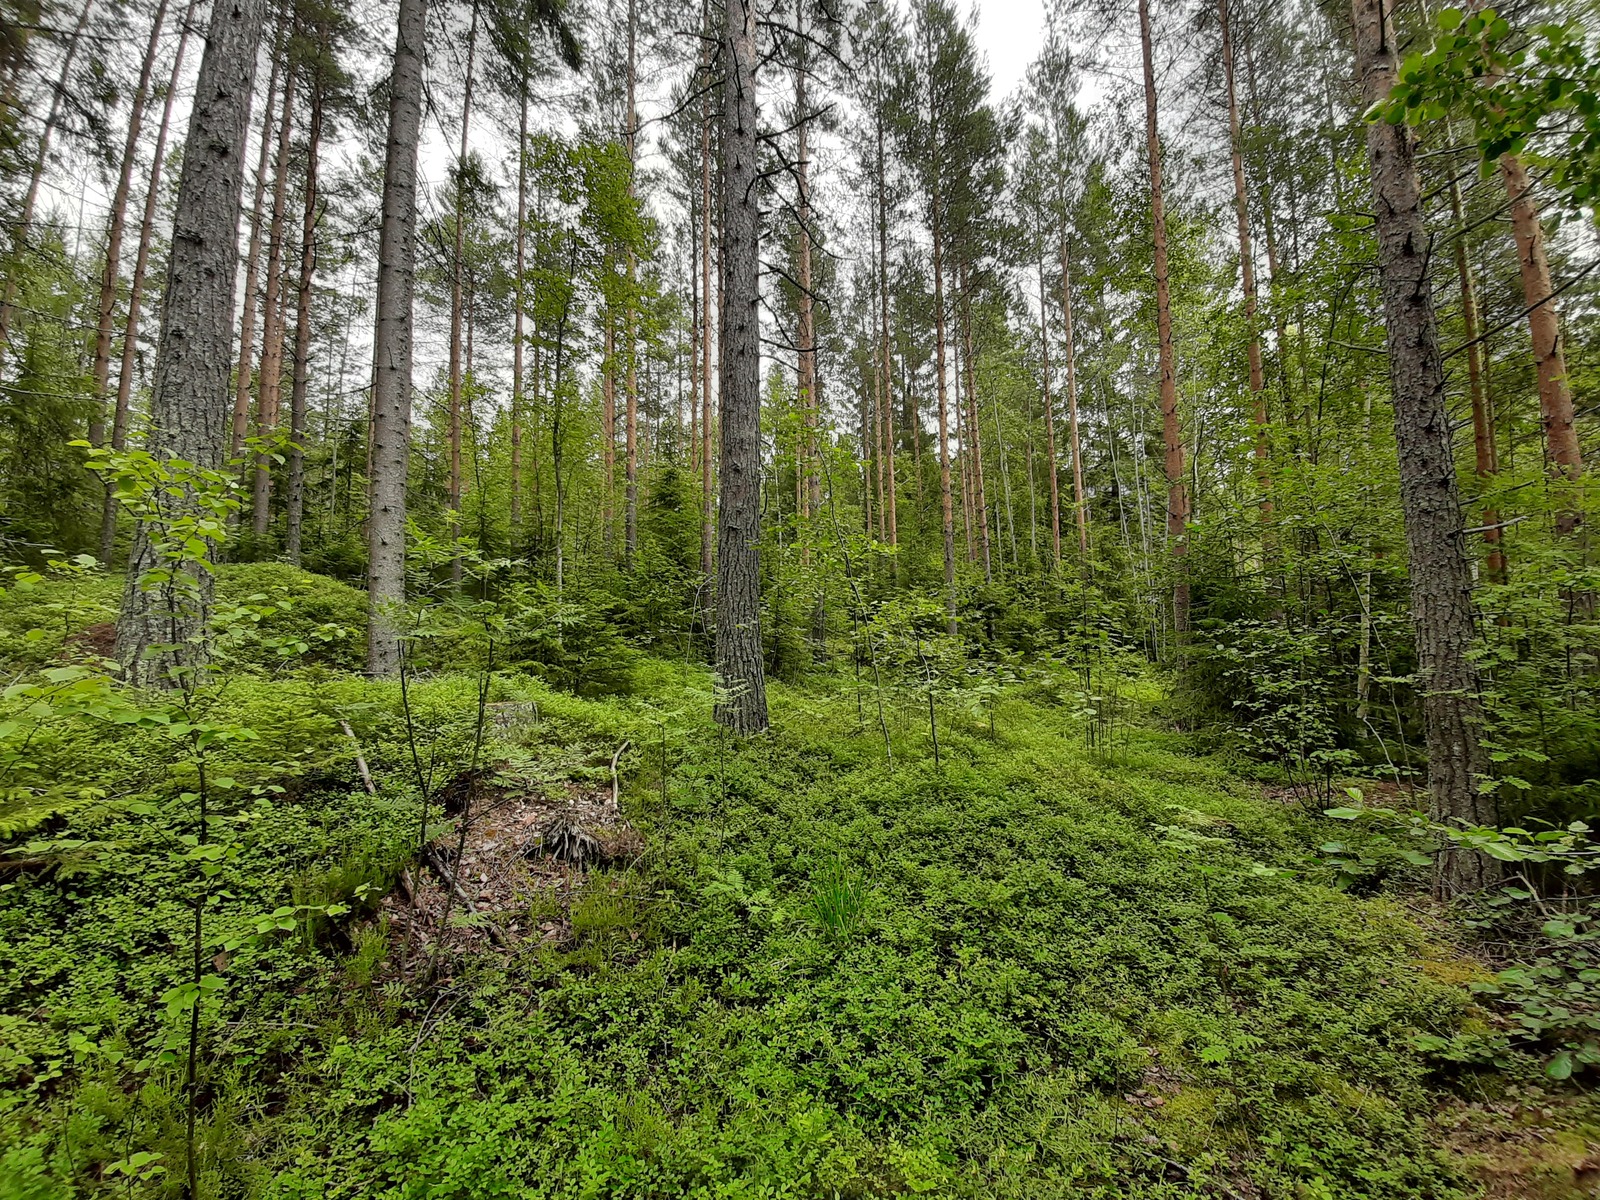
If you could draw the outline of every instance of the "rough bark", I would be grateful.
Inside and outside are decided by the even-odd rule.
[[[1564,343],[1538,205],[1526,170],[1519,157],[1507,153],[1498,164],[1511,201],[1511,214],[1536,369],[1547,453],[1554,477],[1575,481],[1582,475],[1582,457],[1575,421],[1573,400],[1565,362]],[[1565,505],[1557,517],[1557,531],[1565,535],[1574,532],[1582,517],[1575,505]]]
[[[241,323],[230,440],[230,459],[241,459],[248,431],[255,329],[257,307],[256,296],[260,266],[260,241],[264,218],[267,171],[275,127],[277,89],[282,61],[283,25],[280,17],[276,47],[273,52],[256,168],[254,195],[247,253],[243,311]]]
[[[310,355],[312,333],[310,316],[317,258],[316,233],[318,196],[318,160],[323,121],[323,82],[320,73],[313,79],[308,122],[300,267],[297,290],[296,323],[291,387],[290,442],[288,449],[288,489],[286,507],[285,553],[291,564],[300,565],[304,508],[306,420],[307,416]]]
[[[724,283],[722,305],[720,506],[718,520],[716,667],[725,691],[716,703],[715,720],[745,735],[765,730],[769,725],[764,681],[760,607],[759,530],[760,501],[759,274],[760,215],[756,190],[758,166],[756,82],[756,12],[748,0],[726,0],[721,56],[724,65],[722,146]]]
[[[1153,239],[1153,270],[1156,290],[1161,409],[1165,452],[1165,474],[1168,487],[1167,510],[1168,545],[1174,573],[1173,596],[1173,625],[1180,639],[1188,630],[1189,588],[1187,569],[1187,527],[1189,512],[1184,466],[1184,448],[1178,410],[1175,351],[1173,346],[1167,245],[1156,91],[1148,0],[1139,0],[1139,15],[1144,83],[1147,152],[1150,172]]]
[[[92,369],[93,411],[88,439],[97,446],[105,441],[106,412],[115,310],[120,270],[120,258],[133,171],[136,163],[139,136],[167,8],[167,0],[159,0],[152,22],[130,110],[118,178],[110,209],[106,249],[97,302],[97,320]]]
[[[390,91],[380,230],[375,332],[371,451],[368,584],[369,624],[367,667],[369,674],[382,678],[398,672],[400,661],[399,631],[394,608],[405,601],[405,540],[411,411],[417,162],[421,114],[423,56],[427,19],[427,0],[400,0]]]
[[[283,292],[290,161],[297,74],[290,50],[291,60],[286,62],[268,241],[268,251],[263,306],[263,342],[255,421],[255,438],[264,443],[275,435],[279,418],[286,324]],[[255,454],[251,488],[252,533],[259,542],[266,537],[270,524],[271,474],[272,460],[263,448]]]
[[[218,0],[212,11],[187,132],[164,295],[153,382],[149,447],[156,456],[182,459],[204,469],[220,470],[226,446],[231,350],[244,155],[257,52],[265,13],[264,0]],[[199,571],[200,609],[173,602],[170,593],[144,589],[144,577],[157,562],[148,529],[135,529],[117,638],[117,656],[130,683],[168,683],[173,667],[202,664],[210,573]],[[168,498],[175,507],[193,504],[188,498]],[[160,651],[160,646],[182,646],[176,651]]]
[[[1366,126],[1404,519],[1408,546],[1412,610],[1428,756],[1431,816],[1438,821],[1484,825],[1494,820],[1494,803],[1476,787],[1486,764],[1477,738],[1481,716],[1478,672],[1470,656],[1474,621],[1470,570],[1450,437],[1444,375],[1428,270],[1431,245],[1423,215],[1410,128],[1379,121]],[[1398,67],[1393,33],[1380,0],[1353,0],[1356,66],[1366,106],[1382,101],[1391,91]],[[1451,852],[1441,857],[1438,884],[1442,892],[1453,893],[1490,883],[1497,873],[1487,856]]]
[[[124,326],[122,350],[110,438],[111,448],[125,450],[130,416],[131,394],[142,314],[142,301],[160,193],[160,183],[177,89],[197,0],[190,0],[182,19],[180,38],[176,49],[165,95],[145,198],[133,271],[130,281],[128,307]],[[109,493],[103,498],[99,550],[100,561],[111,562],[115,545],[117,508],[114,498]]]

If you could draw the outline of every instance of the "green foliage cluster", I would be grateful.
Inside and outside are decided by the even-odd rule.
[[[1297,810],[1266,806],[1156,734],[1130,733],[1114,760],[1089,748],[1075,707],[1045,701],[1044,679],[999,689],[995,725],[936,696],[944,758],[933,770],[916,696],[886,721],[899,768],[840,683],[774,691],[779,734],[739,746],[708,724],[711,691],[701,670],[646,660],[637,669],[653,701],[579,699],[513,673],[496,678],[493,696],[537,713],[488,749],[560,772],[627,737],[635,743],[625,804],[653,847],[645,862],[618,877],[593,876],[574,899],[572,943],[462,964],[437,992],[393,977],[382,920],[326,920],[327,906],[370,904],[412,853],[416,807],[398,685],[306,674],[229,681],[215,717],[261,735],[223,748],[215,767],[260,797],[243,805],[208,922],[236,943],[201,1007],[208,1039],[201,1141],[205,1193],[271,1196],[711,1195],[1198,1196],[1246,1179],[1270,1195],[1451,1196],[1458,1183],[1422,1133],[1433,1065],[1410,1039],[1456,1031],[1470,997],[1417,971],[1426,939],[1385,903],[1341,896],[1299,850],[1314,827]],[[179,1072],[161,1058],[175,1022],[160,1001],[185,979],[188,907],[168,846],[187,819],[185,806],[165,797],[145,811],[118,803],[80,812],[52,836],[85,841],[88,854],[0,884],[0,938],[16,948],[0,986],[9,1064],[22,1082],[0,1112],[5,1172],[40,1197],[112,1193],[142,1171],[152,1195],[175,1191],[182,1144]],[[412,718],[440,778],[470,761],[476,680],[447,674],[411,687]],[[132,727],[117,742],[72,734],[76,756],[118,796],[164,786],[161,733]],[[359,789],[338,719],[348,718],[380,782],[377,799]]]

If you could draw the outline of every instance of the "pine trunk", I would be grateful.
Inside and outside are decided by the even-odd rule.
[[[1043,381],[1042,397],[1045,417],[1046,443],[1052,546],[1052,567],[1059,572],[1062,562],[1059,471],[1053,397],[1051,385],[1051,365],[1049,347],[1049,328],[1044,265],[1041,257],[1039,272],[1041,314],[1041,342]]]
[[[180,36],[166,90],[141,221],[133,273],[130,280],[129,297],[110,440],[111,448],[125,450],[130,416],[132,382],[135,368],[142,313],[142,300],[160,194],[160,183],[176,93],[197,0],[190,0],[183,17]],[[113,497],[108,494],[103,501],[99,548],[100,562],[109,563],[114,553],[117,509]]]
[[[291,51],[285,51],[291,56],[285,67],[282,113],[276,157],[271,217],[269,224],[267,269],[263,305],[263,342],[254,436],[264,444],[276,434],[279,416],[286,320],[283,303],[283,272],[294,105],[297,77]],[[259,542],[266,537],[270,524],[271,459],[265,449],[258,449],[254,461],[251,507],[253,535]]]
[[[1236,88],[1234,51],[1231,33],[1230,0],[1218,0],[1222,60],[1229,117],[1230,144],[1238,241],[1240,249],[1241,277],[1246,324],[1248,376],[1256,435],[1253,454],[1256,460],[1260,515],[1264,523],[1270,520],[1272,510],[1268,414],[1258,315],[1258,300],[1249,213],[1248,193],[1243,155],[1243,134]]]
[[[522,441],[525,402],[524,381],[525,301],[527,198],[527,146],[529,103],[528,81],[524,73],[519,92],[519,119],[517,149],[517,211],[515,235],[515,277],[514,284],[512,401],[510,417],[510,522],[513,553],[520,553],[524,547],[522,499],[523,458]]]
[[[204,469],[220,470],[226,447],[242,172],[256,59],[265,11],[264,0],[218,0],[213,9],[192,106],[178,191],[172,247],[168,262],[153,382],[149,449],[157,457],[182,459]],[[197,604],[177,600],[170,588],[145,588],[145,575],[160,564],[149,530],[140,525],[135,530],[117,636],[117,655],[127,681],[137,686],[174,683],[174,668],[196,667],[206,660],[205,629],[210,597],[210,570],[199,569],[192,575]],[[170,498],[175,517],[194,511],[191,498]]]
[[[1500,159],[1500,169],[1511,200],[1511,213],[1531,339],[1537,369],[1538,389],[1548,457],[1554,477],[1575,481],[1582,476],[1582,455],[1576,428],[1573,400],[1565,362],[1564,344],[1539,210],[1526,169],[1518,157],[1509,153]],[[1557,531],[1564,535],[1573,533],[1582,517],[1576,506],[1567,502],[1557,517]]]
[[[1367,125],[1367,144],[1371,174],[1403,508],[1409,554],[1412,610],[1428,753],[1432,819],[1483,826],[1494,821],[1494,804],[1476,787],[1486,765],[1477,739],[1481,716],[1478,673],[1471,656],[1474,618],[1469,564],[1451,444],[1444,375],[1428,271],[1431,241],[1424,219],[1410,128],[1381,121]],[[1365,106],[1387,98],[1398,70],[1393,31],[1380,0],[1353,0],[1356,64]],[[1497,877],[1491,858],[1455,851],[1439,859],[1438,887],[1448,895],[1486,885]]]
[[[417,166],[423,84],[423,59],[427,22],[427,0],[401,0],[391,77],[378,259],[371,447],[368,591],[369,609],[368,674],[385,678],[399,671],[401,649],[396,608],[405,602],[405,550],[407,491],[412,405],[413,319]]]
[[[316,234],[318,194],[318,159],[323,120],[323,85],[320,73],[313,79],[310,103],[305,171],[301,261],[297,292],[296,324],[291,392],[290,443],[288,450],[288,491],[286,507],[285,551],[289,561],[298,567],[301,560],[304,505],[305,450],[311,339],[311,307],[317,259]]]
[[[460,513],[463,494],[462,454],[463,344],[463,281],[465,249],[467,157],[473,96],[473,76],[475,61],[477,8],[475,3],[471,11],[457,161],[456,206],[451,266],[450,329],[448,375],[449,406],[448,417],[448,446],[449,460],[448,507],[451,513],[450,536],[453,542],[461,537]],[[451,582],[458,588],[463,578],[463,563],[458,554],[451,558]]]
[[[718,517],[716,667],[724,691],[716,705],[716,721],[746,735],[765,730],[769,725],[763,669],[760,599],[759,537],[761,453],[760,416],[759,244],[760,236],[756,86],[756,13],[748,0],[726,0],[722,56],[724,66],[722,147],[724,284],[722,304],[720,507]]]
[[[1156,290],[1160,391],[1167,488],[1167,534],[1174,575],[1173,594],[1173,628],[1180,639],[1188,632],[1189,588],[1187,569],[1187,529],[1189,510],[1184,465],[1184,448],[1179,417],[1171,314],[1167,243],[1149,0],[1138,0],[1143,69],[1148,160],[1151,180],[1151,202],[1153,237],[1153,270]]]
[[[260,239],[263,226],[267,172],[277,113],[276,107],[277,89],[282,61],[284,30],[280,17],[277,41],[273,54],[260,138],[246,265],[243,312],[240,327],[240,341],[230,439],[230,460],[241,459],[248,431],[256,312],[256,296],[260,266]]]
[[[1064,235],[1061,242],[1062,304],[1065,341],[1068,408],[1068,438],[1073,467],[1073,488],[1074,510],[1080,557],[1080,567],[1086,570],[1089,547],[1087,515],[1079,422],[1079,411],[1075,337],[1071,300],[1071,273],[1066,240]]]
[[[638,428],[637,321],[634,295],[637,279],[637,266],[635,252],[630,246],[627,256],[628,299],[625,315],[625,334],[627,359],[625,429],[625,475],[624,568],[633,571],[638,545],[638,469],[639,461]],[[637,0],[628,0],[627,106],[625,140],[629,161],[629,199],[636,196],[637,139],[636,82]]]

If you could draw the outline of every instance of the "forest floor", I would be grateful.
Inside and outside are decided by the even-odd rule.
[[[1442,1040],[1507,1027],[1469,988],[1489,975],[1457,928],[1399,874],[1362,897],[1340,890],[1317,852],[1334,824],[1160,727],[1161,689],[1144,679],[1121,685],[1142,716],[1091,746],[1067,679],[1041,672],[1004,690],[981,720],[941,712],[939,765],[916,693],[886,699],[839,677],[771,688],[775,732],[742,744],[709,724],[710,678],[699,666],[641,660],[629,696],[581,699],[512,673],[494,681],[474,767],[478,680],[442,672],[401,689],[318,667],[230,681],[216,711],[253,731],[218,769],[285,788],[229,807],[240,831],[206,918],[218,932],[253,929],[254,915],[296,906],[284,932],[219,950],[205,1012],[199,1129],[202,1195],[267,1197],[679,1197],[876,1196],[1222,1198],[1578,1197],[1600,1195],[1600,1109],[1577,1084],[1550,1085],[1531,1053],[1489,1068],[1436,1052]],[[57,864],[0,881],[0,1069],[19,1082],[0,1094],[0,1197],[178,1193],[184,1153],[183,1024],[161,1007],[187,968],[193,907],[170,846],[183,814],[144,804],[83,808],[33,832]],[[158,796],[172,780],[160,729],[84,730],[43,738],[41,753],[118,796]],[[431,785],[430,851],[418,861],[419,775]]]

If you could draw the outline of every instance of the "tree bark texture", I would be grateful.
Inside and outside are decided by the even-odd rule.
[[[183,459],[203,469],[220,470],[226,447],[233,320],[244,156],[257,53],[265,12],[265,0],[218,0],[212,11],[186,138],[153,379],[149,448],[158,457]],[[210,573],[199,570],[200,611],[168,602],[158,590],[145,590],[144,577],[158,561],[148,529],[136,527],[117,634],[117,656],[130,683],[167,683],[173,666],[192,666],[204,661],[204,630]],[[175,652],[150,652],[162,644],[183,646]],[[169,497],[170,504],[185,505],[192,501]]]
[[[716,720],[742,734],[756,733],[768,727],[760,614],[759,521],[760,512],[759,263],[760,217],[757,184],[756,14],[750,0],[726,0],[722,55],[725,70],[722,131],[724,284],[722,306],[720,504],[718,518],[716,665],[724,691],[716,706]]]
[[[413,320],[417,165],[423,83],[423,57],[427,20],[427,0],[400,0],[390,92],[380,230],[374,347],[368,575],[369,630],[367,668],[370,675],[383,678],[397,673],[400,663],[399,627],[394,609],[405,601],[405,548],[408,471],[412,408]]]
[[[1379,121],[1366,126],[1404,517],[1408,544],[1412,609],[1428,755],[1431,814],[1435,820],[1481,825],[1494,821],[1494,804],[1477,789],[1486,764],[1477,739],[1481,716],[1478,672],[1470,656],[1474,620],[1470,570],[1450,435],[1443,367],[1428,272],[1431,246],[1423,215],[1410,128]],[[1394,35],[1380,0],[1353,0],[1356,66],[1366,106],[1385,99],[1398,71]],[[1439,887],[1448,894],[1488,884],[1498,875],[1487,856],[1451,852],[1440,859]]]

